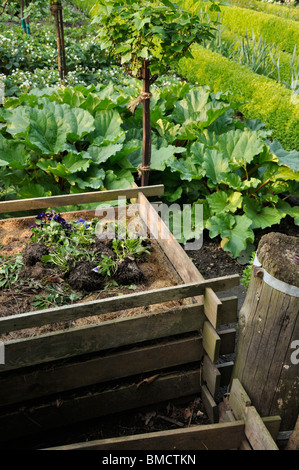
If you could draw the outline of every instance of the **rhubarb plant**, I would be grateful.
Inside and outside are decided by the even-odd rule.
[[[254,242],[254,230],[278,224],[286,216],[294,217],[295,224],[299,224],[299,207],[292,204],[292,197],[299,194],[298,151],[285,151],[277,141],[271,141],[271,134],[258,120],[240,121],[234,116],[234,104],[230,95],[226,93],[213,94],[208,87],[194,86],[175,79],[172,84],[158,86],[159,80],[153,85],[151,103],[151,132],[152,148],[150,184],[165,184],[164,203],[191,204],[191,218],[195,225],[195,211],[198,204],[203,204],[203,227],[211,237],[219,237],[223,248],[237,258]],[[41,197],[59,194],[130,187],[134,181],[138,181],[138,168],[142,161],[142,110],[138,107],[133,115],[127,108],[140,82],[130,78],[122,85],[118,84],[82,86],[37,90],[6,100],[0,111],[0,199],[7,199]],[[187,241],[179,232],[174,234],[183,243]],[[200,228],[194,225],[194,232],[198,234]]]

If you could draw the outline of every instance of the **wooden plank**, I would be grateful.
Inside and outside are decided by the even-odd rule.
[[[205,385],[202,385],[201,390],[201,397],[206,411],[211,422],[211,423],[215,423],[219,421],[219,418],[218,407],[208,389]]]
[[[233,372],[234,362],[232,361],[231,361],[224,363],[220,363],[216,365],[217,368],[221,375],[220,384],[220,386],[226,386],[230,384],[231,380],[232,372]]]
[[[135,378],[135,382],[116,387],[115,383],[111,388],[102,389],[81,395],[61,396],[55,397],[46,403],[33,406],[31,402],[27,407],[17,407],[9,413],[0,415],[0,441],[7,441],[53,429],[91,419],[141,407],[168,401],[173,399],[191,396],[200,392],[200,381],[201,373],[200,369],[192,370],[161,375],[149,383],[144,380],[139,384]]]
[[[262,420],[266,427],[270,433],[273,439],[276,440],[278,436],[281,423],[282,419],[280,416],[270,416],[268,417],[262,417]]]
[[[217,397],[219,392],[221,375],[217,368],[212,362],[209,357],[205,353],[203,360],[203,381],[205,382],[208,389],[213,397]]]
[[[241,444],[238,450],[252,450],[251,446],[250,445],[247,440],[244,439]]]
[[[7,213],[21,211],[26,211],[36,209],[48,208],[71,205],[92,203],[116,200],[119,197],[125,197],[128,199],[136,197],[142,190],[142,194],[148,197],[162,195],[164,194],[164,185],[154,185],[150,186],[145,186],[141,188],[137,187],[123,189],[99,191],[84,193],[35,198],[7,201],[0,201],[0,213]]]
[[[32,371],[27,372],[22,369],[22,373],[16,372],[0,377],[0,399],[1,407],[24,401],[83,387],[140,374],[199,361],[203,354],[202,340],[198,334],[183,339],[159,342],[158,344],[140,347],[104,355],[84,361],[67,363],[52,364],[47,368],[36,368]]]
[[[235,328],[231,328],[229,329],[224,329],[220,331],[217,331],[218,334],[221,340],[220,346],[219,355],[223,355],[230,354],[234,353],[235,349],[236,339],[236,330]]]
[[[222,309],[222,303],[217,296],[215,292],[211,289],[206,289],[204,297],[204,310],[207,317],[214,328],[219,328],[221,322],[220,318]]]
[[[213,363],[217,362],[219,357],[220,346],[221,340],[219,336],[216,331],[208,321],[205,321],[203,327],[203,346],[205,351]]]
[[[148,305],[191,297],[198,296],[204,293],[205,289],[209,287],[216,291],[225,290],[239,284],[239,275],[230,275],[188,284],[179,285],[129,294],[120,297],[118,296],[76,304],[36,311],[0,318],[0,333],[4,333],[20,329],[35,327],[58,322],[72,320],[89,316],[103,314]]]
[[[258,413],[255,407],[250,406],[246,408],[245,421],[245,434],[250,444],[254,450],[279,450],[271,435]]]
[[[160,217],[144,195],[140,192],[138,195],[139,209],[139,215],[148,229],[152,228],[151,236],[155,238],[170,261],[184,282],[187,283],[200,281],[204,279],[187,254],[182,248],[168,228],[164,221]]]
[[[34,337],[5,342],[5,364],[0,366],[1,372],[71,357],[128,345],[134,345],[146,341],[201,330],[204,320],[204,316],[201,305],[193,304],[158,312],[154,312],[144,315],[130,316],[113,320],[105,321],[99,324],[72,328],[68,330],[62,330]]]
[[[229,296],[231,297],[227,297],[221,298],[221,302],[222,304],[220,312],[218,314],[218,323],[216,329],[220,328],[221,325],[232,323],[237,323],[238,319],[238,297],[234,296]]]
[[[229,402],[232,409],[237,420],[238,419],[245,419],[246,414],[245,409],[251,406],[251,400],[238,379],[234,378],[231,387],[229,395]]]
[[[239,447],[244,435],[244,421],[237,421],[233,423],[222,423],[207,425],[192,426],[191,428],[178,429],[121,437],[85,442],[57,447],[48,448],[44,450],[143,450],[176,450],[226,450]],[[172,463],[175,463],[173,459]]]

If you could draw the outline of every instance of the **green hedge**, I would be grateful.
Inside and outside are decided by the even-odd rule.
[[[261,36],[270,44],[275,43],[283,51],[293,53],[294,47],[299,44],[299,24],[292,20],[279,17],[274,15],[233,6],[221,6],[221,13],[222,23],[228,27],[233,32],[244,35],[246,30],[250,37],[253,30],[257,38]],[[194,4],[194,0],[179,0],[179,4],[183,5],[187,8],[196,12],[206,9],[210,2],[199,1]],[[217,18],[216,12],[213,14],[209,13],[212,18]]]
[[[298,21],[299,19],[299,8],[294,6],[289,6],[279,5],[271,3],[267,3],[263,1],[259,0],[227,0],[232,5],[244,8],[253,9],[251,10],[261,11],[281,17]]]
[[[201,85],[209,85],[213,92],[222,91],[231,91],[236,99],[244,103],[240,108],[246,117],[251,119],[258,118],[270,129],[273,131],[273,138],[277,139],[283,146],[287,150],[299,149],[299,97],[292,94],[292,92],[282,85],[264,76],[257,75],[246,67],[235,63],[220,55],[204,48],[200,46],[194,46],[192,51],[194,59],[182,59],[178,65],[178,72],[192,82]]]

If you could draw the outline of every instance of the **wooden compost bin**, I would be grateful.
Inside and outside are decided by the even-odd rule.
[[[138,203],[139,215],[144,224],[149,228],[149,217],[157,221],[156,240],[169,267],[177,273],[180,282],[173,286],[43,310],[24,313],[0,318],[0,335],[64,321],[72,321],[144,306],[144,311],[140,314],[78,326],[34,336],[4,341],[5,363],[0,366],[0,439],[2,443],[106,415],[200,393],[212,425],[211,429],[204,426],[199,433],[207,432],[210,448],[230,448],[239,447],[252,430],[252,422],[258,421],[258,432],[265,437],[258,439],[265,448],[276,448],[263,422],[255,413],[247,398],[244,406],[242,387],[236,379],[232,391],[237,398],[232,403],[240,403],[240,410],[235,413],[236,422],[218,423],[218,407],[215,402],[220,386],[229,384],[233,362],[218,364],[219,356],[232,353],[235,346],[235,329],[220,329],[221,325],[237,322],[237,297],[228,297],[220,300],[215,293],[239,285],[239,276],[235,275],[205,280],[154,210],[146,197],[163,195],[163,185],[114,191],[108,191],[17,201],[0,202],[0,213],[4,213],[113,200],[122,197]],[[132,447],[160,448],[168,443],[169,448],[202,448],[194,428],[177,430],[182,435],[172,432],[153,437],[148,445],[150,437],[141,437],[142,445],[133,440]],[[157,379],[145,387],[138,387],[134,380],[137,375],[158,374]],[[117,440],[108,443],[108,448],[131,448],[130,439],[123,445]],[[275,436],[278,419],[271,416],[268,426]],[[164,303],[189,299],[171,308],[163,308]],[[148,313],[148,307],[154,305],[158,307]],[[244,419],[244,408],[249,415]]]

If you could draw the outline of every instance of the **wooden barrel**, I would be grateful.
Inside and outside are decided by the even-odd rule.
[[[252,401],[261,416],[280,415],[282,419],[281,426],[281,431],[294,429],[298,415],[299,407],[299,262],[299,238],[277,233],[270,233],[261,238],[254,263],[250,284],[244,303],[240,311],[239,322],[239,336],[233,376],[239,379]]]

